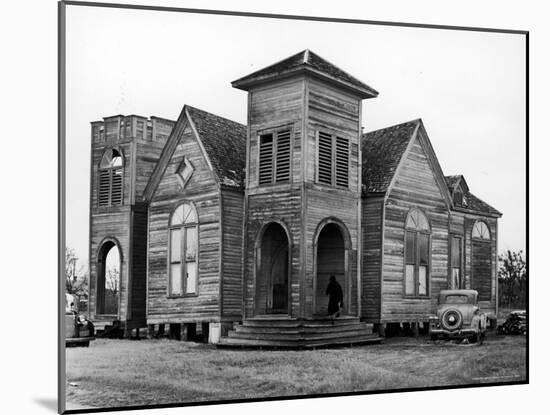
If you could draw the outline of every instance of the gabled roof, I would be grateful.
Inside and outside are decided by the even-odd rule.
[[[368,195],[384,195],[388,192],[401,161],[407,152],[410,143],[418,136],[424,146],[428,158],[431,162],[435,176],[441,190],[443,197],[447,199],[449,207],[457,211],[471,212],[494,216],[503,216],[500,212],[471,193],[463,175],[444,176],[429,141],[421,120],[418,119],[382,129],[362,134],[362,193],[364,197]],[[465,206],[453,206],[449,191],[454,191],[460,184],[464,190]]]
[[[463,195],[465,201],[464,205],[458,206],[454,205],[454,210],[478,213],[487,214],[495,216],[502,216],[502,213],[485,202],[470,192],[463,175],[454,175],[450,176],[445,176],[445,179],[449,187],[450,188],[455,189],[462,180],[466,190]]]
[[[220,184],[227,186],[240,188],[244,186],[245,170],[246,142],[247,129],[245,125],[230,120],[196,108],[190,106],[186,106],[187,111],[196,130],[213,167],[214,172],[217,176]]]
[[[298,53],[269,66],[259,70],[232,82],[233,87],[244,90],[248,90],[251,86],[298,73],[304,71],[318,76],[324,79],[338,84],[343,87],[350,89],[363,98],[369,98],[378,96],[378,92],[369,86],[308,49]]]
[[[420,119],[411,121],[363,134],[362,139],[362,173],[363,195],[375,193],[386,193],[399,164],[421,122]]]
[[[462,184],[462,188],[466,191],[470,190],[463,175],[448,175],[450,176],[445,176],[445,178],[448,188],[452,191],[456,190],[457,187],[461,184]]]
[[[206,160],[220,185],[240,189],[244,188],[246,141],[247,130],[245,125],[230,120],[196,108],[185,105],[182,110],[161,154],[159,161],[153,172],[144,192],[143,199],[147,202],[153,197],[154,193],[187,126],[191,126],[200,145],[204,150]]]

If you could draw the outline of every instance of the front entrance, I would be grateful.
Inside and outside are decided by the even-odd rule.
[[[327,316],[329,298],[326,294],[326,290],[329,283],[330,276],[333,275],[342,288],[344,296],[344,312],[348,309],[347,287],[346,268],[346,252],[344,239],[341,231],[338,225],[334,223],[328,223],[320,232],[317,243],[316,266],[316,283],[315,314],[321,316]]]
[[[289,241],[286,233],[282,226],[277,223],[270,223],[266,228],[261,237],[261,243],[257,251],[257,263],[259,266],[257,270],[256,287],[256,293],[255,314],[285,314],[289,313],[289,303],[288,299],[289,293]]]

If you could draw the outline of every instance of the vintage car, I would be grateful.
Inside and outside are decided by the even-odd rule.
[[[93,323],[86,318],[86,316],[79,314],[74,307],[75,301],[69,298],[67,294],[65,313],[65,330],[66,346],[77,346],[88,347],[91,341],[95,340],[95,329]]]
[[[497,334],[518,334],[527,335],[527,310],[516,310],[510,312],[505,322],[497,327]]]
[[[467,338],[470,342],[482,343],[487,329],[487,315],[481,312],[477,304],[478,292],[474,290],[458,289],[453,290],[443,290],[439,293],[437,315],[430,317],[429,331],[431,339],[435,341],[440,338],[453,339],[463,339]]]

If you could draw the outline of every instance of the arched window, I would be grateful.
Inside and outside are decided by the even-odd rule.
[[[123,156],[119,150],[113,148],[106,150],[100,162],[99,175],[98,200],[99,206],[109,206],[122,205],[123,170],[124,164]]]
[[[170,296],[177,296],[189,294],[193,295],[197,295],[197,275],[198,269],[197,265],[198,245],[198,219],[196,211],[193,205],[189,203],[185,203],[178,206],[172,214],[169,226],[169,282],[168,291]]]
[[[485,222],[479,221],[478,221],[474,224],[472,232],[472,237],[473,239],[477,239],[489,241],[491,237],[490,232]]]
[[[430,255],[430,228],[429,223],[425,215],[419,209],[412,209],[408,215],[405,224],[405,277],[404,290],[405,296],[427,296],[428,294]]]

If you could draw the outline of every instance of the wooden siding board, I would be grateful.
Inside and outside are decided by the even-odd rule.
[[[223,303],[222,307],[223,315],[240,315],[242,311],[242,259],[243,217],[244,202],[243,193],[226,190],[222,190],[221,194],[223,210],[222,219],[223,257],[222,261],[223,273],[222,299]]]
[[[91,220],[90,245],[90,288],[89,309],[92,320],[96,318],[97,300],[97,287],[99,252],[103,242],[107,238],[118,241],[120,247],[121,263],[119,293],[120,291],[119,304],[120,312],[118,316],[121,320],[125,320],[127,315],[128,285],[128,280],[129,276],[128,272],[130,263],[129,255],[130,249],[128,235],[128,231],[130,227],[130,206],[118,207],[117,212],[105,213],[98,215],[94,215],[92,210]]]
[[[385,207],[384,233],[383,270],[381,318],[383,322],[425,320],[436,310],[438,292],[447,286],[448,262],[448,227],[449,215],[446,203],[425,152],[418,138],[416,138],[395,177]],[[427,215],[431,228],[431,242],[429,296],[422,298],[403,297],[405,220],[408,212],[413,207],[419,208]]]
[[[147,320],[150,325],[152,321],[178,322],[219,319],[219,307],[220,279],[219,259],[221,243],[220,238],[220,202],[219,189],[214,176],[205,159],[193,132],[188,126],[184,131],[151,200],[149,210],[149,252],[148,271]],[[198,296],[167,297],[168,273],[167,267],[168,255],[168,225],[170,216],[176,206],[184,202],[193,202],[197,211],[199,223],[198,278]],[[175,174],[184,157],[188,158],[195,168],[184,188]]]
[[[368,322],[378,322],[380,318],[381,273],[382,249],[382,221],[383,199],[367,199],[363,201],[362,221],[363,253],[363,267],[361,279],[362,287],[362,292],[361,317]]]

